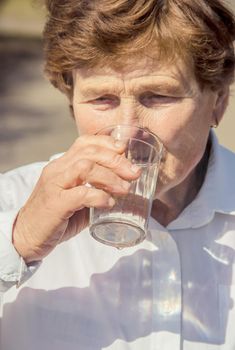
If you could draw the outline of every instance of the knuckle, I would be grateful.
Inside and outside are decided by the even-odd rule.
[[[77,163],[77,167],[80,173],[82,174],[85,173],[83,174],[88,174],[90,172],[94,169],[95,163],[92,161],[88,159],[79,159]]]
[[[50,162],[43,168],[43,169],[41,173],[40,179],[42,183],[46,183],[51,180],[49,179],[55,178],[55,177],[58,173],[59,169],[58,162],[58,160],[54,160]]]
[[[80,145],[88,142],[89,135],[83,135],[79,136],[75,141],[75,145],[77,146],[81,146]]]
[[[121,155],[117,154],[113,154],[110,160],[110,162],[109,162],[111,167],[114,168],[118,168],[121,164],[123,160],[123,157]]]
[[[44,167],[41,174],[40,178],[40,182],[42,183],[46,183],[48,180],[50,176],[51,172],[50,166],[48,165]]]
[[[86,200],[86,198],[89,194],[89,188],[85,186],[79,186],[79,195],[81,202],[82,205],[85,206]]]
[[[90,145],[92,144],[88,145],[85,149],[85,152],[87,156],[91,155],[92,156],[98,153],[98,146],[94,145]]]
[[[50,161],[43,169],[42,173],[46,175],[50,175],[53,171],[54,172],[58,171],[58,159],[57,159]]]

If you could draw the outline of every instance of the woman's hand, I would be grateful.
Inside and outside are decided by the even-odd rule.
[[[139,178],[140,171],[136,166],[131,164],[124,156],[125,144],[115,141],[111,136],[86,136],[79,137],[67,152],[61,157],[49,163],[44,169],[30,197],[19,213],[14,226],[13,235],[13,243],[17,251],[24,259],[27,263],[39,260],[48,255],[59,242],[69,239],[78,233],[88,225],[90,207],[103,208],[111,208],[115,203],[112,197],[115,194],[124,195],[128,193],[129,185],[129,181]]]

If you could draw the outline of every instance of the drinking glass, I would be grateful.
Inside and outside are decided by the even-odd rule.
[[[125,152],[125,156],[134,164],[141,168],[141,173],[138,179],[131,182],[129,193],[125,195],[114,196],[115,204],[112,209],[108,209],[90,208],[90,232],[93,237],[100,242],[117,248],[121,248],[133,246],[141,242],[145,239],[147,231],[149,218],[151,211],[152,203],[156,188],[159,166],[161,160],[163,145],[156,135],[145,129],[140,127],[128,125],[115,125],[100,130],[97,134],[109,135],[118,140],[122,141],[126,145]]]

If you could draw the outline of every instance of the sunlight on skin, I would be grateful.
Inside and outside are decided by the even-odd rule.
[[[194,169],[204,154],[211,126],[214,122],[215,116],[218,121],[222,116],[218,115],[218,93],[207,90],[202,91],[196,81],[191,68],[179,60],[173,65],[168,66],[146,55],[142,55],[137,63],[130,58],[124,67],[116,68],[99,66],[88,69],[78,69],[73,72],[74,86],[74,92],[72,102],[76,124],[80,134],[94,134],[106,126],[118,124],[132,124],[141,126],[148,129],[159,137],[165,148],[164,156],[160,168],[156,195],[155,199],[165,204],[163,208],[156,211],[160,221],[161,211],[170,211],[172,215],[167,218],[167,222],[177,216],[187,204],[191,202],[197,194],[198,188],[197,178]]]

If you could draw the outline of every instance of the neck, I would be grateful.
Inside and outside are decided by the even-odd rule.
[[[198,193],[204,181],[207,169],[209,158],[211,146],[211,142],[209,139],[206,149],[202,158],[198,164],[188,176],[187,178],[178,185],[170,190],[162,196],[153,202],[152,211],[151,215],[158,221],[161,225],[166,226],[171,222],[177,218],[180,214],[194,199]]]

